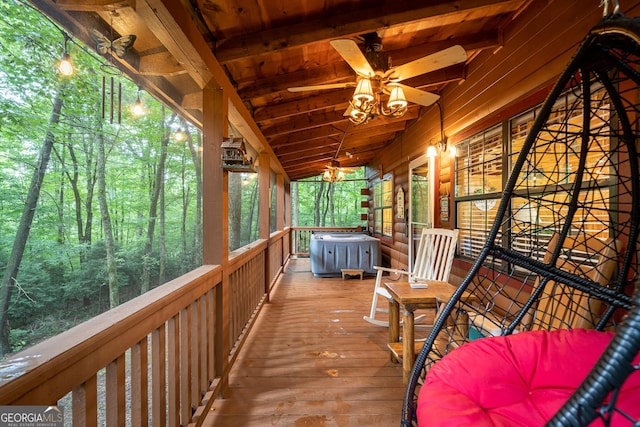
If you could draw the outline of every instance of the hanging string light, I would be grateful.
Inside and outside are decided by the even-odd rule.
[[[186,139],[186,136],[183,130],[182,129],[178,129],[175,133],[174,135],[174,139],[178,142],[180,142]]]
[[[134,104],[133,105],[131,110],[135,117],[136,116],[141,116],[145,114],[145,109],[140,96],[141,89],[139,86],[137,94],[137,98]]]
[[[63,54],[58,64],[58,70],[62,76],[68,76],[72,75],[74,70],[70,55],[69,55],[67,47],[70,37],[67,33],[63,33],[64,39],[64,49]]]

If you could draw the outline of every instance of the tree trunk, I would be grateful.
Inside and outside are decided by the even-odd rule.
[[[150,279],[151,261],[153,242],[157,212],[158,201],[163,180],[165,163],[167,155],[167,148],[170,135],[168,130],[164,136],[161,143],[161,151],[154,180],[155,180],[149,208],[149,218],[143,258],[143,269],[141,281],[141,295],[150,289]]]
[[[201,145],[200,134],[196,134],[198,138],[197,142],[197,146],[194,146],[192,134],[187,132],[187,139],[190,152],[191,152],[192,160],[195,172],[196,182],[196,204],[195,231],[194,241],[195,247],[199,249],[197,252],[198,256],[198,259],[194,260],[196,265],[201,265],[202,247],[202,184],[201,157],[199,148]],[[186,122],[183,128],[188,129]]]
[[[53,130],[60,121],[60,115],[63,105],[64,91],[66,84],[63,83],[56,94],[53,103],[53,107],[49,122],[49,128],[45,136],[42,148],[40,152],[37,166],[33,173],[29,189],[9,258],[6,267],[4,276],[0,285],[0,357],[10,352],[8,313],[9,305],[13,288],[18,275],[20,266],[37,206],[41,188],[46,172],[55,138]]]
[[[257,202],[259,195],[259,186],[254,182],[251,193],[250,209],[247,222],[249,231],[248,241],[250,242],[258,239],[259,231],[259,224],[257,220],[254,224],[253,218],[256,213]]]
[[[328,191],[328,205],[330,217],[331,227],[335,227],[336,223],[335,218],[335,201],[334,197],[335,193],[335,183],[330,183]]]
[[[290,187],[291,195],[290,194],[291,204],[290,208],[291,210],[291,226],[298,226],[298,182],[296,181],[291,183]]]
[[[330,182],[327,187],[327,191],[324,195],[325,199],[325,203],[322,215],[321,221],[321,225],[322,227],[326,227],[326,223],[327,215],[330,203],[330,190],[333,185],[334,184]]]
[[[228,206],[229,212],[228,226],[229,230],[229,244],[230,250],[234,250],[241,246],[241,231],[242,225],[241,220],[242,202],[242,189],[241,174],[230,172],[228,180],[229,192],[228,190],[229,200]]]
[[[314,209],[314,226],[316,227],[320,226],[321,216],[320,214],[321,210],[321,205],[322,197],[324,190],[324,181],[320,181],[320,186],[318,191],[316,194],[316,201]]]
[[[97,138],[98,145],[97,156],[97,194],[101,215],[101,220],[104,236],[106,254],[106,258],[108,282],[110,309],[119,305],[119,288],[115,250],[115,245],[111,221],[106,194],[106,161],[104,137],[101,121]]]
[[[84,210],[86,213],[86,220],[83,224],[83,203],[78,184],[79,184],[80,169],[74,146],[67,143],[66,148],[69,154],[71,165],[69,165],[64,156],[54,150],[63,167],[67,180],[71,186],[74,199],[74,210],[78,242],[81,246],[87,244],[91,244],[92,209],[92,205],[95,177],[93,158],[93,143],[89,147],[85,147],[85,155],[87,159],[86,170],[86,179],[87,185],[84,206]],[[81,267],[84,262],[84,251],[80,253],[80,259]]]
[[[160,208],[159,217],[160,221],[159,240],[159,262],[158,285],[163,284],[166,280],[166,252],[165,229],[165,195],[164,174],[163,174],[160,191]]]

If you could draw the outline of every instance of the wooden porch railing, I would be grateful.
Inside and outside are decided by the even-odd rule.
[[[329,232],[333,231],[340,232],[362,232],[364,228],[357,226],[359,227],[291,227],[291,256],[309,257],[309,244],[311,236],[314,231],[318,231]]]
[[[81,426],[112,425],[146,426],[150,424],[162,426],[201,425],[216,396],[222,392],[230,368],[254,320],[289,256],[289,229],[271,236],[270,241],[258,241],[232,256],[225,271],[221,266],[203,266],[71,329],[0,362],[0,401],[5,405],[58,405],[64,407],[65,423]]]

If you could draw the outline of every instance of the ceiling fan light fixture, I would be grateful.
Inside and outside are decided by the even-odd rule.
[[[328,182],[339,182],[344,181],[345,177],[344,171],[332,169],[334,170],[325,170],[322,177],[323,181]]]
[[[355,124],[360,124],[364,123],[368,120],[369,114],[365,111],[363,111],[358,108],[352,104],[352,109],[349,116],[350,121]]]
[[[375,97],[374,96],[372,84],[370,79],[366,78],[361,78],[358,82],[355,91],[353,95],[353,99],[354,103],[359,103],[364,104],[369,103],[373,101]]]
[[[389,99],[387,106],[390,110],[406,109],[408,105],[403,89],[399,86],[394,86],[391,91]]]

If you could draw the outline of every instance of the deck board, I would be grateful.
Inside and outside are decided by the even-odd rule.
[[[394,426],[399,425],[404,390],[401,365],[391,362],[387,346],[388,333],[386,328],[369,324],[361,318],[368,313],[375,279],[371,277],[347,279],[338,278],[316,278],[311,274],[308,259],[295,259],[290,261],[282,277],[272,293],[269,303],[263,308],[240,353],[229,378],[229,386],[224,399],[217,398],[205,421],[204,426],[227,426],[260,427],[267,426]]]

